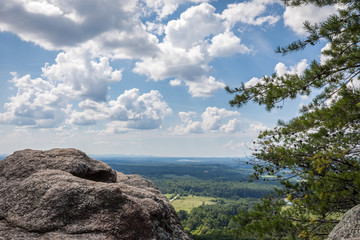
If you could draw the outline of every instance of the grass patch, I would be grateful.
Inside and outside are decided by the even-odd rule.
[[[167,199],[170,200],[171,198],[171,196],[175,195],[173,194],[164,194]]]
[[[177,212],[180,210],[184,210],[188,212],[189,212],[194,208],[199,206],[203,204],[207,205],[216,204],[216,198],[199,196],[195,196],[189,195],[191,196],[182,196],[171,203]]]

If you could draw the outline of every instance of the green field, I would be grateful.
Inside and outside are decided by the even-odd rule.
[[[181,210],[186,210],[184,211],[190,212],[193,208],[203,205],[201,204],[209,205],[216,204],[216,198],[199,196],[194,196],[190,195],[188,196],[182,196],[171,202],[171,203],[177,212]]]
[[[173,197],[173,194],[164,194],[167,199],[170,200],[171,198],[172,195]]]

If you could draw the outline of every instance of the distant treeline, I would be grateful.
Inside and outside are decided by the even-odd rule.
[[[246,181],[249,179],[249,175],[253,172],[252,166],[246,165],[241,165],[235,162],[232,164],[199,164],[189,163],[165,164],[161,163],[157,164],[135,163],[131,164],[131,163],[122,164],[112,163],[108,163],[112,168],[123,173],[128,174],[138,174],[151,179],[162,179],[173,178],[173,176],[179,177],[186,176],[190,176],[199,179],[205,180],[228,181]]]
[[[110,163],[109,165],[116,170],[128,174],[138,174],[154,182],[164,194],[179,194],[185,196],[190,195],[216,197],[233,199],[246,198],[261,198],[277,186],[275,182],[248,182],[249,176],[252,172],[252,167],[248,165],[240,165],[234,162],[233,164],[202,164],[186,163],[168,164],[160,163],[156,164],[136,163],[130,163],[122,164]]]
[[[250,183],[248,182],[241,182],[219,181],[210,180],[204,181],[205,180],[187,179],[176,179],[168,180],[163,179],[159,180],[152,180],[164,194],[179,194],[183,196],[190,195],[203,196],[223,198],[231,199],[248,198],[261,198],[265,195],[270,193],[277,186],[272,184],[268,184],[255,182]]]

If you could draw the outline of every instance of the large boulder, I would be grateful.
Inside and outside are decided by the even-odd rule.
[[[345,213],[341,220],[330,233],[327,239],[330,240],[360,240],[360,205],[357,205]]]
[[[46,239],[50,240],[63,239],[110,240],[114,239],[139,240],[165,240],[174,239],[185,240],[189,238],[184,231],[174,210],[169,202],[154,184],[136,175],[125,175],[115,171],[104,163],[90,158],[84,153],[75,149],[54,149],[47,151],[40,151],[28,150],[18,151],[0,162],[0,239]]]

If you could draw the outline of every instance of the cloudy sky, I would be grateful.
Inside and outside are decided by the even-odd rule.
[[[252,142],[259,132],[275,126],[278,119],[288,119],[296,115],[301,105],[310,101],[304,97],[283,103],[283,109],[266,112],[263,108],[251,103],[240,109],[230,107],[228,103],[232,96],[225,92],[224,86],[237,87],[244,83],[247,87],[259,81],[263,75],[276,73],[281,75],[288,72],[301,74],[312,59],[320,59],[325,42],[301,52],[284,57],[274,53],[274,49],[306,36],[301,24],[306,20],[319,23],[335,10],[331,7],[319,9],[312,6],[304,6],[300,8],[285,8],[278,0],[259,0],[241,1],[219,0],[47,0],[0,0],[0,153],[8,153],[25,148],[46,149],[57,147],[71,147],[78,148],[90,154],[125,154],[167,156],[187,156],[238,157],[249,154]]]

